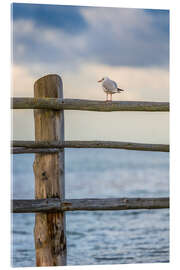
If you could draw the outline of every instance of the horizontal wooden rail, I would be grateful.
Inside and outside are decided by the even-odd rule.
[[[13,148],[13,152],[14,154],[27,153],[34,153],[45,152],[47,153],[58,152],[60,148],[105,148],[118,149],[135,150],[150,151],[154,151],[169,152],[169,145],[161,144],[148,144],[138,143],[126,142],[104,141],[66,141],[62,143],[61,142],[53,141],[49,142],[24,141],[13,141],[12,144]]]
[[[17,147],[13,147],[11,151],[12,154],[20,154],[35,153],[56,153],[60,152],[60,148],[33,148]]]
[[[107,210],[119,210],[142,209],[154,209],[169,208],[169,198],[119,198],[97,199],[70,199],[62,201],[56,198],[50,199],[28,200],[12,200],[12,212],[17,213],[47,212],[68,211],[80,211],[87,210],[85,211]]]
[[[151,112],[160,111],[169,111],[169,102],[155,102],[133,101],[117,101],[109,102],[93,100],[77,99],[71,99],[49,98],[27,98],[23,97],[19,98],[15,97],[12,100],[12,109],[46,109],[63,110],[61,109],[68,110],[75,110],[98,111],[104,112],[117,111],[147,111]]]

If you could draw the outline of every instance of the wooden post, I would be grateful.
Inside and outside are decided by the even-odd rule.
[[[66,240],[65,217],[65,212],[57,212],[55,213],[37,213],[35,217],[35,226],[34,230],[36,254],[36,266],[51,266],[66,265]],[[64,187],[64,149],[61,149],[59,153],[46,153],[36,154],[34,163],[35,185],[35,199],[56,198],[64,199],[65,188]],[[34,109],[35,129],[35,141],[41,141],[45,140],[50,141],[64,141],[64,112],[60,111],[43,109]],[[35,98],[42,97],[63,98],[63,86],[61,78],[57,75],[52,74],[41,78],[35,82],[34,89],[34,94]]]

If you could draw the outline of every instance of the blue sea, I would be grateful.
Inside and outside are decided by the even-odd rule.
[[[88,265],[121,264],[169,262],[169,209],[160,209],[158,210],[139,210],[117,211],[78,211],[66,213],[67,247],[67,265]],[[65,149],[65,180],[66,198],[100,198],[133,197],[164,197],[169,196],[169,153],[134,151],[111,149]],[[12,214],[12,257],[11,261],[13,267],[26,267],[35,266],[35,254],[33,232],[34,228],[35,214]],[[33,168],[34,154],[24,154],[22,155],[13,155],[12,164],[12,195],[13,199],[30,199],[34,198],[34,183]]]

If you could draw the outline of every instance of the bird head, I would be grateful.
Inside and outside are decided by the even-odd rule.
[[[102,82],[108,79],[108,77],[103,77],[102,79],[97,82]]]

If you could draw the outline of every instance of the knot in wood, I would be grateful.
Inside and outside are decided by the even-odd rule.
[[[44,172],[43,170],[42,174],[42,178],[40,179],[44,180],[48,180],[48,177],[45,170]]]

